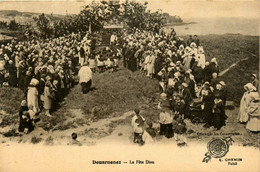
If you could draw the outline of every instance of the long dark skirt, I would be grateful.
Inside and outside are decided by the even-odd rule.
[[[20,118],[20,122],[18,130],[20,131],[18,132],[25,132],[23,131],[27,128],[30,133],[33,129],[32,121],[29,119],[28,120],[26,119]]]
[[[209,127],[213,125],[213,123],[212,116],[213,116],[212,112],[212,108],[206,108],[205,110],[204,108],[203,115],[204,119],[205,117],[206,126]]]
[[[17,85],[17,79],[16,75],[10,75],[9,77],[9,81],[8,82],[9,86],[14,87],[18,86]]]
[[[172,123],[168,124],[161,124],[160,122],[160,130],[159,134],[161,135],[165,135],[167,138],[171,138],[173,135],[173,130]]]
[[[226,115],[222,112],[220,113],[215,113],[211,114],[213,115],[212,121],[212,125],[218,130],[223,126],[225,125]]]

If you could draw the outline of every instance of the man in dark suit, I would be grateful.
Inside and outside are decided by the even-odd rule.
[[[206,65],[204,69],[203,68],[204,78],[204,82],[208,81],[209,83],[211,81],[212,77],[212,71],[210,65],[209,67],[209,62],[205,62],[207,63],[204,65]]]
[[[197,48],[200,44],[200,41],[197,36],[198,35],[194,35],[194,37],[193,41],[197,46]]]

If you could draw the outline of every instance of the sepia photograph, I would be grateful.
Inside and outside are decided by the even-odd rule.
[[[0,172],[33,172],[132,171],[150,172],[183,171],[260,171],[260,114],[259,57],[260,5],[259,1],[189,0],[94,0],[32,0],[28,1],[16,0],[0,0]]]

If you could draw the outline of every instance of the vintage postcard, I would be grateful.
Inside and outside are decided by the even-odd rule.
[[[155,172],[178,171],[260,171],[260,135],[259,34],[260,3],[258,1],[184,0],[43,0],[16,1],[0,0],[0,172],[37,172],[128,171]]]

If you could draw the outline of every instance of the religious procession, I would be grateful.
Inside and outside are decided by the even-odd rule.
[[[23,91],[26,99],[21,102],[21,107],[19,112],[20,120],[19,131],[27,133],[31,132],[37,123],[37,115],[42,112],[51,118],[51,112],[64,97],[65,93],[78,82],[82,88],[82,93],[85,94],[91,89],[91,85],[93,72],[100,72],[105,69],[115,72],[119,66],[118,61],[122,58],[123,62],[123,66],[132,71],[142,71],[144,75],[152,79],[157,79],[161,100],[157,107],[162,111],[158,117],[160,128],[159,134],[169,138],[173,137],[175,133],[182,134],[186,132],[184,119],[189,118],[193,123],[200,122],[205,123],[204,127],[208,128],[212,126],[219,130],[224,125],[227,118],[225,114],[225,107],[227,94],[226,87],[226,83],[218,78],[219,72],[218,64],[216,58],[212,58],[210,62],[206,61],[202,44],[201,46],[197,36],[190,36],[187,41],[177,36],[174,30],[169,34],[134,29],[132,30],[123,30],[120,35],[111,35],[110,45],[104,47],[102,51],[95,52],[95,46],[89,38],[89,33],[84,34],[73,34],[66,36],[43,41],[18,42],[14,41],[6,45],[1,45],[1,78],[0,82],[1,86],[18,87]],[[241,100],[239,115],[239,121],[243,123],[247,123],[246,128],[251,131],[259,131],[259,122],[258,113],[259,95],[257,91],[259,84],[255,74],[252,74],[252,82],[244,86],[246,91]],[[145,120],[140,113],[140,109],[134,109],[135,113],[131,123],[134,133],[134,143],[144,144],[149,137],[155,137],[156,133],[153,129],[153,124],[157,121],[151,121],[147,122],[148,128],[144,128]],[[121,44],[117,38],[121,38]]]
[[[187,131],[185,120],[189,119],[194,125],[203,123],[204,129],[213,128],[218,131],[225,125],[228,118],[226,114],[226,105],[228,94],[228,84],[219,78],[220,74],[218,60],[215,56],[206,57],[203,44],[197,35],[191,35],[187,38],[179,37],[173,27],[169,33],[161,27],[156,25],[149,29],[144,29],[136,27],[126,27],[110,33],[109,40],[105,40],[103,36],[104,29],[95,32],[87,31],[82,31],[64,35],[56,38],[36,39],[21,41],[13,40],[6,44],[2,44],[0,48],[0,87],[17,87],[23,92],[24,100],[22,100],[19,112],[19,133],[28,134],[33,131],[40,119],[39,114],[43,114],[50,119],[54,118],[53,112],[62,106],[63,101],[72,88],[80,84],[81,94],[88,95],[93,89],[93,83],[96,77],[105,73],[113,75],[124,68],[132,72],[140,72],[145,77],[156,81],[159,94],[159,101],[156,106],[159,111],[157,120],[142,117],[142,108],[136,107],[133,111],[131,123],[133,138],[133,142],[142,145],[152,141],[158,135],[176,139],[178,144],[187,144],[183,136]],[[258,75],[253,73],[250,80],[244,87],[245,93],[241,99],[237,122],[241,123],[250,132],[260,132],[259,107],[260,103]],[[77,138],[77,133],[72,133],[73,140]]]
[[[157,106],[162,111],[159,115],[160,130],[159,134],[170,138],[176,134],[182,134],[186,132],[184,119],[189,118],[193,123],[200,122],[205,123],[204,127],[208,128],[212,126],[218,130],[224,125],[227,118],[225,111],[227,92],[226,83],[218,78],[219,74],[219,67],[216,58],[212,57],[210,61],[206,61],[204,51],[197,36],[198,35],[190,36],[188,40],[184,41],[181,37],[177,37],[174,28],[170,35],[162,33],[161,35],[150,32],[142,32],[138,30],[125,34],[123,48],[124,65],[131,70],[140,70],[148,77],[158,79],[159,84],[159,88],[161,92],[161,101]],[[252,81],[244,86],[246,91],[241,101],[239,115],[239,121],[246,124],[246,128],[251,131],[255,132],[259,131],[259,92],[258,94],[259,83],[255,73],[251,75]],[[140,110],[136,108],[135,115],[132,120],[132,124],[135,134],[134,142],[142,144],[146,141],[141,137],[147,138],[147,134],[139,127],[143,125],[145,119],[139,114]],[[155,135],[153,129],[151,132],[152,124],[149,122],[147,131],[151,136]]]

